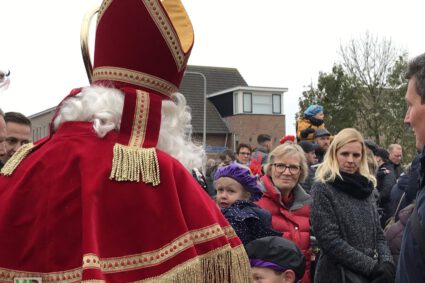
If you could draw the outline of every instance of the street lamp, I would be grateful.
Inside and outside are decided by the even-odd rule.
[[[207,81],[206,77],[203,73],[192,71],[185,71],[185,74],[189,74],[198,75],[202,77],[203,79],[204,88],[203,105],[203,147],[206,152],[206,110],[207,92]]]

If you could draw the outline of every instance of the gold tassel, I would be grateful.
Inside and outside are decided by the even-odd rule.
[[[233,249],[228,246],[215,250],[189,261],[175,267],[165,274],[160,276],[139,281],[135,281],[138,283],[188,283],[198,282],[219,283],[247,283],[252,282],[250,266],[244,247],[241,245]]]
[[[154,187],[160,183],[160,176],[158,160],[155,148],[141,148],[131,147],[120,144],[115,144],[114,149],[112,167],[110,178],[119,181],[133,181],[140,182],[140,177],[144,183],[151,183]]]
[[[34,143],[29,143],[20,147],[12,156],[6,163],[2,169],[1,170],[1,174],[6,176],[10,176],[15,170],[25,157],[31,152],[34,147]]]

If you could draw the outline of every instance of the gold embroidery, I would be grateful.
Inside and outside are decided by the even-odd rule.
[[[181,252],[192,246],[223,236],[224,232],[218,224],[217,224],[201,229],[191,231],[181,236],[172,242],[157,250],[135,255],[113,258],[103,258],[99,259],[96,254],[86,254],[83,258],[83,269],[90,268],[99,268],[106,273],[144,268],[162,263],[172,258]]]
[[[170,98],[173,93],[177,92],[178,88],[171,83],[158,77],[141,72],[136,71],[122,68],[114,67],[109,67],[105,66],[95,68],[93,72],[93,81],[106,80],[119,81],[136,85],[150,89],[154,90]]]
[[[112,2],[114,0],[104,0],[99,8],[97,21],[97,25],[100,21],[100,20],[104,13]]]
[[[182,68],[186,59],[184,55],[180,45],[180,41],[168,19],[168,17],[157,0],[143,0],[144,3],[151,16],[158,28],[161,32],[164,39],[167,44],[172,55],[175,61],[178,70],[181,71]]]
[[[228,246],[222,247],[187,261],[174,267],[167,272],[159,276],[133,282],[134,283],[182,283],[205,282],[251,282],[251,274],[249,262],[245,250],[242,245],[232,249]]]
[[[8,176],[12,175],[12,174],[16,169],[22,161],[32,150],[34,146],[33,143],[29,143],[20,147],[6,163],[4,166],[1,170],[1,174]]]
[[[137,98],[136,99],[135,111],[133,119],[132,131],[130,140],[128,145],[132,147],[137,147],[137,148],[141,147],[145,139],[146,129],[148,120],[149,112],[149,108],[150,102],[148,93],[137,89],[136,94]]]
[[[83,269],[87,269],[94,268],[100,269],[100,261],[98,256],[94,254],[87,254],[83,256]]]
[[[44,282],[57,283],[55,282],[70,283],[82,282],[89,283],[103,283],[107,281],[96,279],[82,280],[82,271],[88,269],[99,269],[104,273],[117,273],[149,267],[153,265],[160,264],[170,259],[180,252],[194,245],[215,239],[224,235],[224,230],[217,224],[208,227],[191,231],[179,237],[174,241],[160,249],[142,254],[122,257],[101,259],[95,254],[84,254],[82,267],[77,268],[67,271],[48,273],[37,273],[5,269],[0,268],[0,282],[12,282],[14,277],[41,277]],[[249,266],[247,257],[244,249],[242,245],[232,248],[227,243],[226,245],[177,265],[167,272],[156,277],[135,282],[145,283],[149,282],[153,283],[180,282],[190,283],[195,282],[249,282]],[[198,277],[200,280],[193,280]]]
[[[82,272],[81,268],[79,268],[67,271],[47,273],[37,273],[22,271],[13,270],[0,268],[0,282],[13,282],[13,277],[41,277],[44,282],[49,282],[53,283],[57,282],[66,283],[72,283],[81,282]]]
[[[228,225],[230,226],[224,227],[223,226],[223,230],[225,234],[229,239],[233,238],[237,236],[233,228],[231,227],[233,226]]]

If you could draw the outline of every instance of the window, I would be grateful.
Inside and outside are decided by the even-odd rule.
[[[252,94],[250,93],[243,93],[243,112],[246,113],[252,113]]]
[[[281,114],[281,94],[261,94],[243,93],[243,113],[266,114]]]
[[[253,98],[253,113],[258,114],[272,114],[272,96],[258,95],[254,95]]]
[[[281,96],[278,94],[274,94],[272,95],[273,99],[273,114],[281,114]]]

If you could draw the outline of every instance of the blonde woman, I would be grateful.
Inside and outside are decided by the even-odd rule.
[[[317,266],[315,277],[315,282],[348,282],[350,276],[361,277],[366,282],[394,282],[395,269],[389,249],[381,228],[373,192],[376,182],[373,174],[369,171],[366,150],[363,137],[356,129],[348,128],[339,132],[335,137],[328,150],[323,163],[316,172],[316,180],[312,189],[313,203],[311,213],[311,223],[320,248],[322,253]]]

